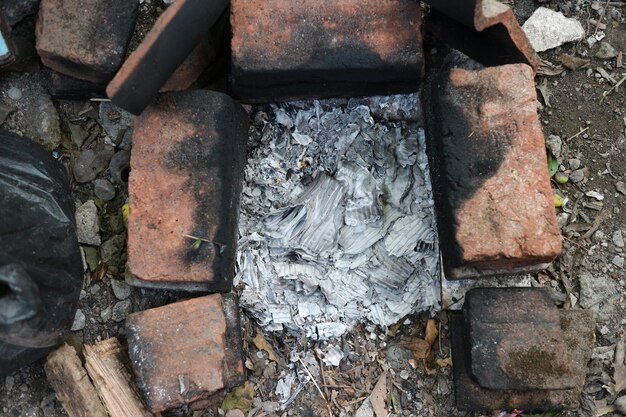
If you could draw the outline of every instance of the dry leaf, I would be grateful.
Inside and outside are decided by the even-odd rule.
[[[552,76],[560,75],[565,69],[560,65],[556,65],[546,60],[542,60],[539,68],[537,71],[537,75]]]
[[[435,320],[431,319],[429,319],[427,323],[426,329],[425,340],[432,346],[437,339],[438,333],[438,329]]]
[[[444,367],[451,366],[452,364],[452,357],[446,357],[448,358],[441,359],[437,359],[436,362],[440,367]]]
[[[385,405],[385,399],[387,395],[387,389],[386,374],[384,373],[379,379],[369,397],[370,402],[375,413],[376,417],[386,417],[388,416]]]
[[[402,342],[401,346],[410,350],[413,352],[415,359],[420,360],[425,359],[429,356],[431,348],[430,343],[422,339],[415,338],[411,340],[403,343]]]
[[[264,337],[261,330],[257,327],[255,330],[255,335],[252,341],[257,349],[267,352],[268,357],[271,361],[275,362],[281,366],[285,366],[284,361],[277,356],[273,348],[267,341]]]
[[[615,350],[614,369],[614,374],[613,378],[615,383],[615,393],[618,393],[626,388],[626,365],[624,362],[626,348],[624,340],[624,336],[625,335],[621,334]]]
[[[559,57],[560,62],[567,68],[571,70],[576,70],[584,68],[589,66],[591,60],[582,58],[567,54],[561,54]]]

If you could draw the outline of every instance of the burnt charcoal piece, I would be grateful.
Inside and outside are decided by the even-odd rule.
[[[561,252],[561,238],[557,223],[546,159],[545,141],[536,109],[537,99],[532,68],[524,64],[515,64],[484,68],[458,53],[452,53],[444,64],[444,70],[437,75],[427,89],[427,124],[428,150],[433,181],[444,270],[447,279],[474,278],[484,276],[517,274],[543,269]]]
[[[584,310],[560,310],[556,308],[542,288],[481,288],[468,291],[463,313],[452,313],[451,326],[454,381],[457,408],[466,411],[482,411],[498,409],[521,409],[528,412],[549,411],[578,408],[581,392],[585,382],[586,366],[595,342],[594,336],[595,322],[592,311]]]
[[[135,122],[129,184],[128,259],[129,279],[134,285],[176,289],[224,292],[231,291],[237,240],[237,226],[249,123],[247,113],[240,105],[224,94],[199,90],[162,94]]]
[[[137,379],[138,388],[146,404],[152,412],[157,413],[207,398],[214,394],[241,384],[243,380],[243,363],[242,340],[238,306],[236,296],[232,294],[214,294],[132,314],[127,318],[127,331],[129,347],[129,354]]]
[[[423,61],[420,4],[411,0],[393,0],[381,2],[374,0],[306,0],[297,2],[284,0],[233,0],[232,4],[231,23],[233,32],[232,45],[232,93],[246,102],[262,102],[298,98],[324,98],[348,96],[382,95],[417,91],[423,74]]]
[[[36,30],[37,40],[37,51],[45,65],[60,73],[99,84],[107,83],[112,79],[125,57],[127,45],[135,25],[136,14],[139,2],[126,0],[111,0],[105,2],[101,0],[41,0]]]

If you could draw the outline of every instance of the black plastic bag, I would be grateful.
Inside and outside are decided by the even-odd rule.
[[[39,145],[27,139],[0,129],[0,376],[6,375],[44,356],[54,347],[61,343],[64,335],[72,324],[84,278],[80,249],[77,241],[74,214],[74,205],[66,173],[61,165]]]

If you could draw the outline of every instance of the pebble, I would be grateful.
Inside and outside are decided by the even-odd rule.
[[[102,322],[105,323],[107,322],[111,319],[112,315],[112,307],[110,306],[101,311],[100,316]]]
[[[96,179],[94,183],[94,192],[97,197],[106,202],[111,201],[115,197],[116,193],[115,187],[106,179]]]
[[[81,152],[75,162],[73,172],[77,182],[84,183],[93,181],[97,176],[99,174],[105,170],[114,154],[114,150],[112,146],[106,145],[100,145],[92,149],[88,149]]]
[[[601,275],[594,275],[584,270],[579,276],[580,288],[580,303],[581,307],[587,309],[598,306],[601,303],[617,294],[617,287],[615,282],[607,276]]]
[[[612,261],[613,265],[614,265],[620,268],[623,268],[624,264],[624,259],[622,256],[616,255],[613,259]]]
[[[78,331],[83,330],[86,324],[86,319],[85,315],[81,309],[78,309],[75,316],[74,321],[71,328],[72,331]]]
[[[98,209],[93,200],[89,200],[77,208],[75,216],[76,217],[77,235],[79,243],[97,246],[101,244],[101,238],[99,232],[99,228]]]
[[[90,292],[92,295],[96,295],[100,292],[101,288],[99,284],[97,283],[95,284],[93,284],[90,289]]]
[[[577,169],[572,172],[569,177],[570,181],[571,181],[574,183],[578,183],[584,180],[584,171],[581,169]]]
[[[618,53],[614,47],[607,42],[606,41],[602,41],[599,45],[600,45],[598,50],[595,55],[597,58],[605,60],[607,59],[611,59],[617,56]]]
[[[560,158],[562,149],[562,141],[560,137],[556,135],[549,135],[547,140],[546,138],[546,146],[550,151],[554,157],[559,158]]]
[[[616,247],[622,248],[625,246],[622,233],[620,230],[618,230],[614,232],[612,238],[613,242]]]
[[[407,380],[409,378],[410,374],[407,370],[403,370],[400,372],[400,376],[403,380]]]
[[[575,170],[579,169],[581,165],[581,163],[580,159],[573,158],[568,161],[570,169]]]
[[[118,300],[124,300],[130,297],[131,291],[130,286],[126,282],[119,280],[111,280],[111,285],[113,292],[115,296]]]
[[[119,264],[124,246],[125,242],[125,236],[120,234],[121,235],[116,235],[104,242],[101,247],[100,252],[102,260],[106,265],[113,266]]]
[[[130,152],[126,150],[121,150],[114,155],[110,162],[108,170],[109,173],[113,182],[119,185],[124,185],[127,183],[127,179],[124,176],[124,172],[128,170],[130,166]]]
[[[14,386],[15,380],[16,379],[12,376],[7,376],[5,380],[5,388],[7,393],[11,392]]]
[[[70,123],[69,126],[72,141],[77,148],[81,148],[83,144],[89,135],[87,131],[80,125]]]
[[[16,87],[12,87],[8,90],[7,95],[11,100],[18,101],[23,97],[22,93],[20,89]]]
[[[245,415],[242,411],[237,409],[235,409],[228,411],[225,415],[225,417],[245,417]]]
[[[592,236],[592,241],[596,243],[600,243],[605,240],[605,235],[602,231],[598,230]]]
[[[116,322],[120,322],[126,319],[131,310],[131,300],[123,300],[125,301],[120,301],[116,303],[113,307],[112,312],[112,320]]]

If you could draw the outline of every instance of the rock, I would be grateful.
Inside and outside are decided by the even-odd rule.
[[[81,309],[78,309],[75,316],[74,321],[71,328],[72,331],[78,331],[83,330],[86,324],[86,319],[85,315]]]
[[[626,415],[626,396],[622,396],[615,400],[614,405],[619,412],[624,415]]]
[[[584,171],[581,169],[577,169],[572,172],[569,177],[572,182],[574,183],[578,183],[582,181],[583,181],[585,174],[584,176]]]
[[[1,102],[0,103],[0,125],[4,123],[10,114],[14,112],[16,108],[10,105],[6,105]]]
[[[562,13],[553,11],[548,8],[540,7],[531,16],[522,27],[534,49],[538,52],[540,52],[557,47],[565,43],[581,40],[585,35],[585,31],[581,24],[575,19],[565,17]]]
[[[106,169],[110,161],[114,154],[114,148],[108,145],[99,145],[92,149],[88,149],[81,152],[75,162],[74,168],[73,172],[77,182],[84,183],[92,181],[102,172]]]
[[[130,152],[126,150],[121,150],[115,154],[111,160],[109,165],[108,172],[113,182],[119,185],[123,185],[127,184],[128,180],[128,175],[130,167]]]
[[[355,417],[374,417],[374,412],[373,408],[369,399],[366,399],[360,407],[356,412]]]
[[[124,300],[118,302],[113,306],[111,319],[116,322],[120,322],[126,319],[131,310],[132,305],[130,300]]]
[[[624,246],[624,242],[622,232],[619,230],[618,230],[614,232],[612,238],[614,245],[619,248],[623,248]]]
[[[106,179],[96,179],[94,183],[94,192],[97,197],[104,201],[110,201],[115,197],[116,193],[115,187]]]
[[[581,165],[581,163],[580,159],[577,159],[573,158],[568,160],[569,165],[570,169],[575,170],[579,169]]]
[[[76,213],[77,233],[78,241],[81,243],[96,246],[101,245],[101,240],[99,232],[99,225],[98,210],[93,200],[89,200],[77,208]]]
[[[562,147],[562,141],[560,137],[556,135],[549,135],[547,139],[546,140],[546,147],[549,149],[553,156],[559,159],[561,155]]]
[[[125,235],[116,235],[111,238],[105,241],[102,245],[100,249],[101,256],[104,263],[108,265],[115,265],[119,264],[120,258],[124,247],[125,241]]]
[[[624,257],[617,255],[613,258],[612,263],[612,264],[618,267],[619,268],[623,268],[624,264]]]
[[[125,300],[130,296],[131,292],[130,286],[126,282],[119,280],[111,280],[111,285],[113,292],[115,296],[118,300]]]
[[[10,393],[14,387],[15,379],[13,376],[7,376],[5,380],[5,388],[7,393]]]
[[[72,142],[76,145],[77,148],[81,148],[84,142],[87,138],[89,134],[82,126],[70,123],[69,126],[71,137]]]
[[[605,234],[601,231],[599,230],[595,232],[592,237],[592,241],[596,243],[602,243],[605,239]]]
[[[112,102],[101,102],[99,109],[99,120],[101,125],[104,129],[109,137],[114,143],[118,144],[124,131],[132,134],[132,127],[135,116],[113,104]]]
[[[7,97],[3,100],[4,104],[16,108],[17,112],[13,119],[16,129],[24,136],[28,137],[48,150],[55,150],[59,145],[62,137],[58,113],[51,99],[43,85],[40,74],[36,73],[29,74],[7,73],[0,76],[0,91],[9,91],[14,98],[20,97],[17,101]]]
[[[579,280],[580,284],[580,304],[582,308],[598,311],[600,304],[601,304],[609,299],[619,295],[616,283],[611,278],[602,275],[594,276],[590,273],[585,271],[580,274]]]
[[[107,322],[111,319],[112,315],[112,307],[110,306],[101,311],[100,316],[102,322],[105,323]]]
[[[16,87],[12,87],[7,91],[7,95],[11,100],[15,101],[19,101],[22,97],[22,93],[20,89]]]
[[[87,264],[90,271],[95,271],[98,265],[100,259],[97,248],[95,248],[86,246],[82,248],[85,256],[85,260]]]
[[[616,57],[618,53],[616,49],[606,41],[601,41],[600,44],[599,48],[595,55],[597,58],[605,60],[614,58]]]

